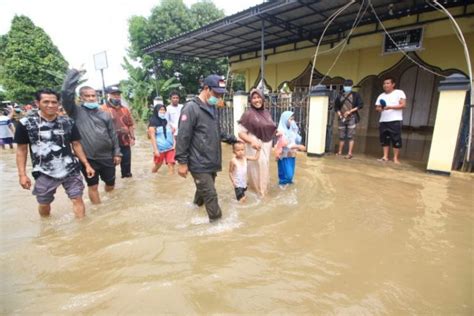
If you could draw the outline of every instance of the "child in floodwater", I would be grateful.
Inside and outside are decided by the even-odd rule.
[[[229,175],[232,183],[234,187],[237,200],[242,203],[246,200],[245,192],[247,189],[247,161],[258,161],[260,154],[260,149],[256,150],[256,154],[253,158],[245,155],[245,144],[241,140],[233,144],[233,149],[234,157],[231,159],[229,167]]]
[[[278,161],[278,170],[279,184],[282,188],[293,183],[293,179],[295,172],[295,159],[297,151],[306,151],[305,145],[301,145],[302,138],[299,133],[299,129],[294,119],[294,115],[292,111],[286,111],[281,114],[278,127],[279,138],[275,147],[275,155]]]
[[[152,117],[150,119],[148,130],[149,137],[150,137],[154,154],[154,165],[152,169],[152,173],[157,173],[164,161],[168,166],[169,174],[174,174],[175,156],[175,141],[174,130],[166,120],[166,107],[163,105],[158,105],[154,108]]]

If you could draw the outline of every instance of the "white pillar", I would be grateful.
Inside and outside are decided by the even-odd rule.
[[[439,88],[440,94],[430,152],[428,161],[427,170],[429,172],[440,174],[450,175],[458,139],[462,115],[466,96],[466,92],[469,88],[469,80],[463,76],[458,74],[450,75],[446,80],[440,82]]]
[[[319,157],[323,156],[325,152],[327,123],[328,115],[329,93],[325,86],[321,85],[312,88],[310,95],[307,135],[307,152],[308,156],[315,156]]]
[[[233,118],[234,134],[237,138],[238,136],[238,125],[237,121],[240,120],[241,117],[244,112],[248,102],[248,96],[245,92],[241,91],[238,91],[234,94],[233,99]]]

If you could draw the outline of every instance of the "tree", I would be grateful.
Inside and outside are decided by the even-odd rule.
[[[167,96],[173,89],[179,89],[183,86],[173,77],[167,80],[162,79],[160,80],[151,80],[150,78],[154,76],[153,72],[148,71],[144,68],[140,66],[136,67],[131,64],[127,58],[124,58],[124,62],[123,66],[129,74],[129,79],[121,82],[124,92],[124,97],[131,102],[132,110],[135,115],[136,116],[146,120],[149,116],[149,112],[150,96],[154,91],[157,92],[161,95]]]
[[[197,93],[199,88],[199,78],[213,73],[226,74],[227,70],[227,60],[223,58],[215,60],[192,58],[182,60],[178,58],[173,59],[158,53],[147,55],[143,53],[143,49],[148,46],[200,27],[224,17],[224,12],[216,7],[212,2],[207,0],[195,3],[188,9],[181,0],[163,0],[159,5],[153,8],[149,17],[134,16],[129,21],[129,38],[130,42],[129,57],[140,64],[144,72],[153,73],[155,76],[148,76],[146,80],[156,80],[155,86],[162,84],[167,80],[173,77],[176,72],[181,74],[180,82],[184,88],[180,90],[182,96],[187,93]]]
[[[68,64],[58,49],[47,34],[40,28],[34,25],[32,21],[26,16],[15,16],[12,22],[10,31],[0,39],[0,83],[6,91],[7,98],[22,103],[27,103],[31,101],[36,90],[47,87],[49,88],[60,89]]]

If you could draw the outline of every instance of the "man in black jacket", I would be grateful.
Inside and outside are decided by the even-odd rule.
[[[349,147],[347,156],[344,157],[350,160],[353,156],[354,139],[356,126],[360,119],[358,111],[363,107],[362,99],[358,93],[352,91],[353,82],[350,78],[344,81],[343,90],[339,96],[335,99],[335,110],[338,115],[339,142],[339,146],[337,155],[342,155],[342,151],[346,138],[349,142]]]
[[[194,203],[200,206],[204,204],[211,222],[220,218],[222,215],[215,186],[215,178],[218,172],[222,170],[222,166],[221,141],[232,143],[236,142],[236,138],[232,135],[220,131],[218,113],[216,106],[219,100],[226,91],[225,86],[225,82],[219,75],[210,75],[204,80],[202,89],[199,95],[185,105],[181,112],[179,123],[179,131],[177,137],[175,158],[179,164],[178,169],[178,174],[185,178],[190,170],[196,186],[196,191],[194,199]]]

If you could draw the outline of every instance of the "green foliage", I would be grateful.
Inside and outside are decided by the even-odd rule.
[[[41,88],[47,88],[60,89],[68,64],[58,49],[53,43],[48,35],[40,28],[35,26],[31,20],[25,16],[15,16],[12,22],[10,32],[0,38],[0,83],[6,91],[7,98],[22,103],[30,102],[33,98],[34,92]]]
[[[165,100],[165,102],[168,98],[170,92],[174,90],[178,90],[176,91],[182,90],[183,86],[181,84],[175,77],[171,77],[170,79],[164,81],[160,80],[158,84],[159,88],[159,92],[161,96],[164,96]]]
[[[145,47],[195,29],[224,17],[224,12],[216,7],[211,1],[206,0],[195,3],[190,8],[186,7],[182,0],[162,0],[160,4],[153,8],[149,17],[134,16],[129,21],[129,34],[130,46],[128,52],[131,59],[140,64],[140,71],[148,76],[142,76],[143,80],[149,81],[154,88],[149,96],[150,102],[158,92],[164,99],[168,99],[168,93],[173,89],[179,88],[181,96],[191,93],[196,94],[199,89],[199,78],[214,73],[225,75],[227,71],[227,60],[224,58],[213,60],[194,58],[185,61],[168,59],[155,52],[152,56],[142,53]],[[173,78],[176,72],[181,73],[180,80],[181,86],[176,85],[167,87],[167,84],[177,84]],[[129,69],[125,64],[125,70]]]
[[[149,106],[152,102],[152,94],[158,92],[160,95],[167,96],[173,89],[182,90],[182,85],[174,76],[166,80],[165,79],[153,80],[154,74],[150,71],[140,65],[136,66],[132,65],[128,59],[124,57],[124,62],[122,65],[127,71],[130,79],[121,81],[121,86],[123,90],[123,96],[130,102],[133,114],[137,117],[144,119],[148,118],[150,114],[149,111]]]
[[[8,100],[7,99],[5,92],[0,89],[0,102]]]
[[[193,4],[190,9],[191,15],[193,19],[194,23],[194,28],[198,28],[200,27],[218,20],[225,16],[224,12],[216,7],[212,1],[208,0],[204,0]]]
[[[131,104],[132,111],[135,116],[141,118],[147,111],[149,102],[149,98],[154,88],[153,83],[149,78],[149,72],[145,69],[139,66],[137,67],[133,66],[125,57],[123,66],[127,71],[129,75],[128,80],[121,81],[121,86],[123,90],[123,95]]]
[[[245,77],[243,74],[235,73],[234,75],[233,73],[232,86],[232,90],[235,91],[244,91],[246,90],[245,83]]]

